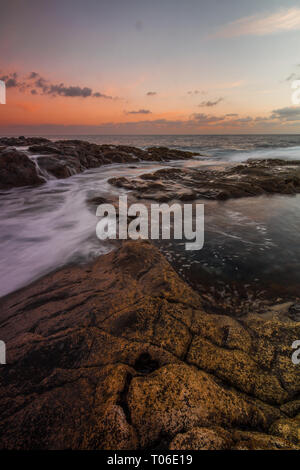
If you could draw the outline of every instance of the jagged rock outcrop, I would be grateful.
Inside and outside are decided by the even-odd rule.
[[[19,147],[23,146],[34,145],[45,144],[50,142],[49,139],[41,137],[27,137],[23,136],[17,137],[12,136],[10,137],[0,137],[0,146],[10,146]]]
[[[128,146],[120,145],[99,145],[85,141],[77,140],[62,140],[53,142],[47,139],[35,137],[4,137],[0,139],[0,168],[1,172],[0,181],[0,187],[7,188],[18,186],[36,185],[45,182],[45,178],[41,176],[37,166],[29,156],[34,155],[39,166],[44,174],[57,178],[66,178],[90,168],[96,168],[106,164],[119,163],[130,163],[142,161],[166,161],[182,159],[189,159],[196,155],[195,153],[170,149],[163,147],[152,147],[146,150]],[[21,151],[17,151],[14,147],[28,147],[29,155]],[[7,158],[6,154],[15,155],[15,162]]]
[[[170,168],[158,170],[153,173],[147,173],[137,178],[115,177],[108,180],[112,185],[134,191],[133,195],[138,198],[149,199],[159,201],[169,201],[175,199],[184,201],[193,200],[199,198],[224,200],[229,198],[250,197],[265,194],[295,194],[300,192],[300,161],[287,161],[275,159],[271,160],[249,160],[246,164],[238,165],[222,170],[217,170],[182,168]]]
[[[134,449],[141,448],[200,449],[287,449],[300,448],[298,439],[300,400],[299,367],[291,362],[291,343],[300,337],[300,324],[286,317],[283,323],[277,319],[264,320],[252,314],[238,320],[224,315],[212,315],[205,312],[199,295],[183,282],[156,248],[151,243],[129,241],[116,251],[101,257],[92,264],[84,267],[68,267],[46,276],[28,287],[0,300],[0,337],[7,344],[7,365],[1,366],[0,383],[0,447],[26,449]]]

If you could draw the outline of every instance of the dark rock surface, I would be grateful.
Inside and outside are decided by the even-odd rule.
[[[292,305],[291,305],[289,309],[289,317],[295,321],[300,322],[300,303],[296,303]]]
[[[7,344],[7,364],[0,369],[0,447],[26,449],[129,449],[162,447],[174,449],[299,449],[300,383],[299,368],[291,362],[291,343],[300,337],[300,323],[291,320],[263,319],[254,313],[238,320],[229,316],[208,314],[203,308],[201,297],[183,282],[156,248],[148,242],[124,242],[121,248],[96,260],[94,264],[83,267],[68,267],[43,278],[24,289],[0,300],[0,337]]]
[[[34,162],[27,156],[23,153],[13,148],[0,149],[0,189],[7,189],[14,187],[29,185],[36,185],[44,183],[44,178],[38,174],[37,168]]]
[[[137,178],[116,177],[109,180],[112,185],[132,190],[135,197],[160,201],[167,201],[175,199],[184,200],[194,200],[200,198],[224,200],[230,198],[251,197],[263,194],[295,194],[300,192],[300,161],[289,161],[271,160],[249,160],[245,165],[239,165],[223,170],[207,170],[183,168],[168,168],[145,174]]]
[[[27,137],[22,136],[18,137],[0,137],[0,145],[9,146],[21,146],[36,145],[50,142],[48,139],[40,137]]]
[[[17,165],[7,164],[7,160],[1,156],[6,152],[7,147],[28,147],[29,154],[36,155],[41,155],[37,159],[39,166],[50,175],[59,178],[65,178],[90,168],[95,168],[105,164],[120,163],[130,163],[142,161],[166,161],[193,158],[196,154],[194,153],[160,147],[153,147],[146,150],[128,146],[120,145],[116,146],[112,145],[99,145],[79,140],[62,140],[53,142],[47,139],[36,137],[4,137],[0,139],[0,164],[4,171],[1,176],[0,183],[3,188],[24,185],[33,185],[41,183],[37,168],[34,175],[34,168],[30,177],[29,173],[22,178],[22,173],[16,170]],[[24,165],[30,166],[31,159],[23,152],[23,157]],[[9,148],[10,152],[16,152],[14,148]],[[15,173],[17,173],[15,182]]]

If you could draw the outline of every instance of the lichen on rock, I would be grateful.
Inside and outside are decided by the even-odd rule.
[[[299,336],[300,324],[292,320],[265,320],[254,314],[238,320],[226,315],[213,315],[204,310],[201,297],[179,277],[157,248],[147,241],[127,241],[117,250],[99,258],[91,265],[76,267],[69,266],[46,276],[27,287],[0,300],[0,336],[7,344],[7,364],[0,370],[0,447],[4,449],[149,449],[157,447],[175,449],[300,448],[296,441],[299,409],[299,370],[291,363],[289,347],[293,339]]]

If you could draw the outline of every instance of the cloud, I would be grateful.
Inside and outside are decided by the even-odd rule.
[[[149,110],[143,109],[139,109],[141,110],[125,111],[125,114],[129,114],[128,115],[132,114],[136,115],[137,114],[151,114],[151,111]]]
[[[92,96],[92,89],[86,87],[82,88],[78,86],[72,86],[66,87],[63,83],[59,85],[50,85],[47,89],[46,93],[50,95],[58,96],[75,97],[82,97],[84,98]]]
[[[63,83],[55,84],[46,79],[36,72],[32,72],[26,77],[25,77],[20,81],[16,72],[4,75],[0,79],[5,82],[7,88],[17,88],[19,91],[24,92],[29,89],[32,95],[49,95],[54,97],[58,96],[71,97],[77,97],[88,98],[86,97],[109,99],[113,99],[113,97],[99,92],[98,91],[94,92],[91,88],[87,87],[74,86],[67,86]]]
[[[221,97],[216,100],[214,101],[204,101],[200,104],[197,106],[202,107],[211,107],[215,106],[219,103],[225,99]]]
[[[148,96],[153,96],[157,95],[157,92],[150,91],[145,94]]]
[[[196,95],[200,94],[204,95],[208,92],[204,91],[200,91],[196,89],[197,90],[189,91],[186,93],[189,95]]]
[[[224,121],[225,117],[226,116],[215,116],[209,115],[202,113],[196,113],[192,115],[192,119],[195,123],[200,124],[207,124],[216,123],[222,121]]]
[[[253,118],[248,116],[249,117],[235,119],[234,122],[238,124],[242,124],[252,122],[253,120]]]
[[[36,72],[31,72],[28,77],[30,79],[34,79],[39,77],[39,74]]]
[[[17,73],[10,73],[12,74],[8,74],[1,76],[0,75],[0,80],[4,81],[7,88],[13,88],[18,87],[22,85],[22,83],[17,81],[18,75]]]
[[[294,7],[287,9],[281,9],[274,13],[270,14],[264,13],[266,14],[255,15],[242,18],[230,23],[219,30],[215,35],[211,36],[215,38],[228,37],[235,37],[247,35],[256,35],[261,36],[276,33],[298,30],[300,29],[300,7]]]
[[[291,73],[285,80],[286,81],[290,81],[296,77],[296,74],[295,73]]]
[[[284,107],[286,108],[281,108],[273,111],[271,117],[271,119],[278,119],[282,121],[299,121],[300,119],[300,107]]]
[[[114,97],[114,98],[111,96],[109,96],[99,92],[96,92],[91,95],[92,96],[97,98],[112,99],[117,99],[117,97]]]
[[[273,110],[269,116],[262,116],[253,117],[249,116],[241,117],[236,113],[230,113],[223,115],[213,115],[202,113],[196,113],[190,116],[186,119],[181,119],[175,120],[163,119],[117,122],[108,122],[95,125],[74,125],[46,124],[29,126],[21,125],[1,126],[2,132],[22,134],[71,134],[160,134],[164,135],[169,133],[180,134],[198,134],[202,132],[209,133],[245,133],[266,132],[277,132],[283,129],[294,132],[298,130],[300,125],[300,107],[291,107]]]
[[[42,77],[36,72],[32,72],[29,79],[34,80],[35,87],[41,90],[41,94],[54,96],[75,97],[80,97],[84,98],[91,97],[97,98],[112,99],[112,97],[99,92],[94,92],[91,88],[87,87],[73,86],[67,86],[63,84],[65,83],[55,84],[51,83],[46,79]]]

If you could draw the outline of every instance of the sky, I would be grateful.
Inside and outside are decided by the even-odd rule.
[[[50,0],[0,0],[0,79],[6,83],[6,104],[0,104],[0,134],[36,135],[75,134],[236,134],[259,133],[300,133],[300,99],[295,99],[300,78],[300,4],[295,0],[209,0]]]

